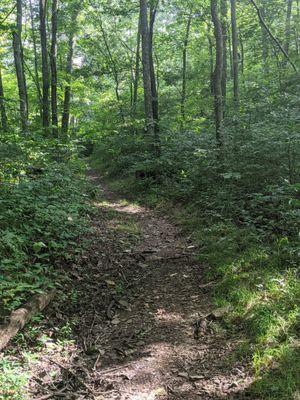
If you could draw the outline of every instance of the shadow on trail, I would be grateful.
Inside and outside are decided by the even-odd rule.
[[[58,296],[58,302],[49,310],[47,318],[51,322],[47,334],[49,340],[41,351],[39,359],[32,371],[32,398],[105,399],[133,400],[154,399],[206,399],[233,398],[234,393],[242,392],[251,382],[246,363],[236,360],[232,357],[240,338],[230,338],[222,326],[216,323],[209,324],[196,340],[194,336],[196,323],[200,315],[206,315],[211,307],[208,296],[199,289],[202,267],[194,260],[191,243],[177,232],[174,226],[165,219],[149,210],[121,201],[104,189],[105,201],[97,203],[98,211],[92,218],[93,231],[90,236],[91,243],[88,249],[71,269],[70,274],[71,279],[62,290],[65,296]],[[94,183],[99,184],[98,178],[93,177]]]

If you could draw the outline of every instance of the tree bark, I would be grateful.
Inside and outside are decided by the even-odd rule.
[[[39,112],[41,120],[42,120],[42,94],[40,86],[39,75],[38,57],[37,54],[37,47],[36,32],[34,24],[34,14],[33,9],[32,0],[29,0],[30,19],[31,25],[31,33],[33,46],[34,58],[34,79],[37,91],[37,97],[39,108]]]
[[[48,59],[47,42],[46,19],[47,4],[47,0],[39,0],[40,31],[41,49],[42,61],[42,125],[45,131],[47,132],[49,128],[50,123],[49,112],[49,95],[50,83],[49,76]]]
[[[153,43],[154,29],[154,25],[156,17],[158,1],[157,0],[155,6],[150,1],[150,15],[149,38],[149,47],[150,69],[151,88],[152,98],[152,106],[155,132],[158,133],[159,131],[159,110],[158,97],[156,77],[155,72],[153,52]]]
[[[287,0],[287,10],[286,17],[285,34],[285,38],[284,49],[287,54],[289,53],[290,40],[291,32],[291,18],[292,10],[293,0]]]
[[[111,66],[112,71],[115,82],[115,92],[117,100],[119,107],[120,114],[123,121],[125,123],[125,119],[122,105],[119,91],[120,83],[120,82],[118,70],[116,63],[111,51],[107,37],[105,30],[104,30],[102,22],[100,17],[100,28],[102,35],[107,54],[109,62]]]
[[[227,88],[227,38],[228,40],[227,33],[227,14],[228,10],[227,5],[227,0],[221,0],[221,23],[222,27],[223,47],[223,61],[222,80],[222,84],[223,106],[224,111],[225,109],[226,100]]]
[[[73,59],[75,43],[75,31],[73,27],[69,34],[68,45],[68,49],[66,69],[66,84],[64,92],[63,110],[62,117],[62,134],[66,137],[68,133],[69,128],[70,112],[71,90],[72,77],[73,63]],[[72,20],[75,25],[79,12],[79,8],[75,7],[72,14]]]
[[[234,84],[233,90],[234,100],[238,105],[239,99],[239,70],[238,49],[238,37],[236,19],[236,0],[231,0],[231,16],[232,38],[232,49],[233,57],[232,55],[233,61],[233,86]]]
[[[62,133],[67,136],[69,128],[70,112],[71,89],[71,82],[72,78],[71,77],[73,66],[74,41],[74,35],[75,34],[71,33],[68,42],[68,53],[67,57],[66,76],[66,84],[64,92],[63,110],[62,119]]]
[[[214,57],[213,50],[213,45],[211,36],[211,32],[210,25],[208,27],[208,31],[207,36],[209,49],[210,61],[210,92],[212,96],[214,93],[214,62],[213,55]]]
[[[263,16],[262,18],[261,12],[259,8],[254,0],[250,0],[251,4],[253,5],[256,10],[261,24],[267,32],[270,37],[279,49],[286,59],[287,61],[292,67],[295,72],[298,73],[298,71],[296,65],[291,60],[283,47],[279,41],[274,35],[269,28],[265,22]]]
[[[147,0],[140,0],[140,15],[141,27],[142,49],[143,78],[144,94],[145,120],[146,126],[146,131],[148,135],[154,138],[154,124],[153,111],[152,96],[151,83],[150,60],[150,39],[148,21],[148,13]]]
[[[186,99],[187,79],[186,80],[187,72],[187,51],[189,40],[190,30],[192,18],[192,14],[190,14],[187,21],[185,35],[183,48],[182,59],[182,83],[181,104],[181,131],[183,131],[185,126],[186,116],[186,108],[185,110]]]
[[[28,98],[27,93],[26,78],[24,70],[24,62],[22,40],[22,0],[18,0],[16,5],[17,9],[17,13],[16,28],[13,32],[13,43],[14,61],[15,65],[18,88],[20,108],[21,125],[23,133],[27,132],[28,126]]]
[[[138,29],[137,38],[136,49],[134,75],[133,99],[132,104],[132,112],[134,116],[135,114],[138,97],[138,87],[139,83],[140,67],[140,55],[141,37],[140,18],[139,16]]]
[[[44,310],[48,305],[54,296],[54,291],[51,292],[34,296],[33,299],[26,304],[21,308],[17,310],[12,312],[9,323],[7,325],[0,327],[0,351],[7,346],[9,342],[25,325],[34,315]]]
[[[215,114],[216,136],[217,145],[219,152],[223,150],[224,144],[223,117],[223,107],[222,84],[223,60],[223,41],[222,26],[220,20],[218,16],[217,6],[218,4],[217,0],[211,0],[211,13],[212,19],[214,26],[214,31],[216,43],[216,61],[214,73],[214,98]]]
[[[8,127],[7,123],[7,119],[5,103],[4,92],[2,76],[1,67],[0,70],[0,104],[1,122],[1,129],[5,132],[7,131]]]
[[[261,25],[260,24],[261,29],[261,33],[262,53],[262,57],[263,71],[266,75],[269,73],[268,60],[268,53],[269,53],[267,32],[266,32],[265,28]],[[266,12],[264,7],[261,7],[261,14],[263,19],[265,19]]]
[[[58,11],[57,0],[52,0],[52,17],[51,19],[52,23],[52,27],[51,47],[50,54],[51,76],[51,102],[52,124],[52,133],[54,137],[57,136],[58,130],[58,121],[57,98],[57,64],[56,60],[57,56],[57,15]]]

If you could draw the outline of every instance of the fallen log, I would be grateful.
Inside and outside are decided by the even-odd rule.
[[[52,300],[54,296],[54,291],[53,291],[37,295],[36,295],[27,303],[23,307],[16,310],[12,312],[8,323],[0,327],[0,351],[4,349],[12,338],[17,334],[34,315],[44,310]]]

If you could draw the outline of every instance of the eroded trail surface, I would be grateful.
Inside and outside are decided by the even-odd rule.
[[[237,398],[251,382],[243,364],[231,356],[239,342],[238,338],[231,337],[217,320],[201,317],[210,313],[212,309],[206,287],[201,284],[202,268],[195,260],[194,254],[197,250],[187,238],[182,236],[176,227],[166,219],[148,209],[124,202],[105,188],[96,176],[89,177],[103,191],[103,200],[97,201],[98,211],[93,219],[92,245],[71,269],[72,280],[62,289],[60,299],[49,309],[45,326],[45,338],[37,360],[31,366],[31,391],[33,399],[105,399],[109,400],[202,399]]]

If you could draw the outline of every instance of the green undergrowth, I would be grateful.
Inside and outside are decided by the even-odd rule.
[[[182,202],[164,194],[168,191],[164,185],[137,181],[133,177],[124,177],[117,179],[107,179],[110,187],[135,201],[159,208],[161,212],[169,213],[193,239],[199,250],[198,260],[205,266],[205,278],[212,288],[212,296],[216,306],[225,307],[230,310],[224,319],[228,329],[236,333],[243,333],[247,343],[237,351],[236,357],[247,358],[251,357],[256,380],[247,391],[251,399],[295,399],[300,389],[300,296],[299,265],[299,201],[300,189],[299,185],[287,185],[280,188],[270,188],[261,193],[252,194],[250,200],[241,207],[240,202],[236,199],[229,204],[223,202],[217,190],[213,193],[204,193],[187,201]]]
[[[34,175],[20,174],[17,181],[8,180],[3,182],[0,187],[0,228],[1,232],[0,241],[0,316],[5,316],[12,310],[18,307],[34,294],[54,287],[68,269],[76,254],[81,251],[81,243],[77,240],[88,228],[88,215],[90,208],[88,201],[91,192],[82,174],[82,167],[77,163],[64,164],[53,162],[48,164]]]

